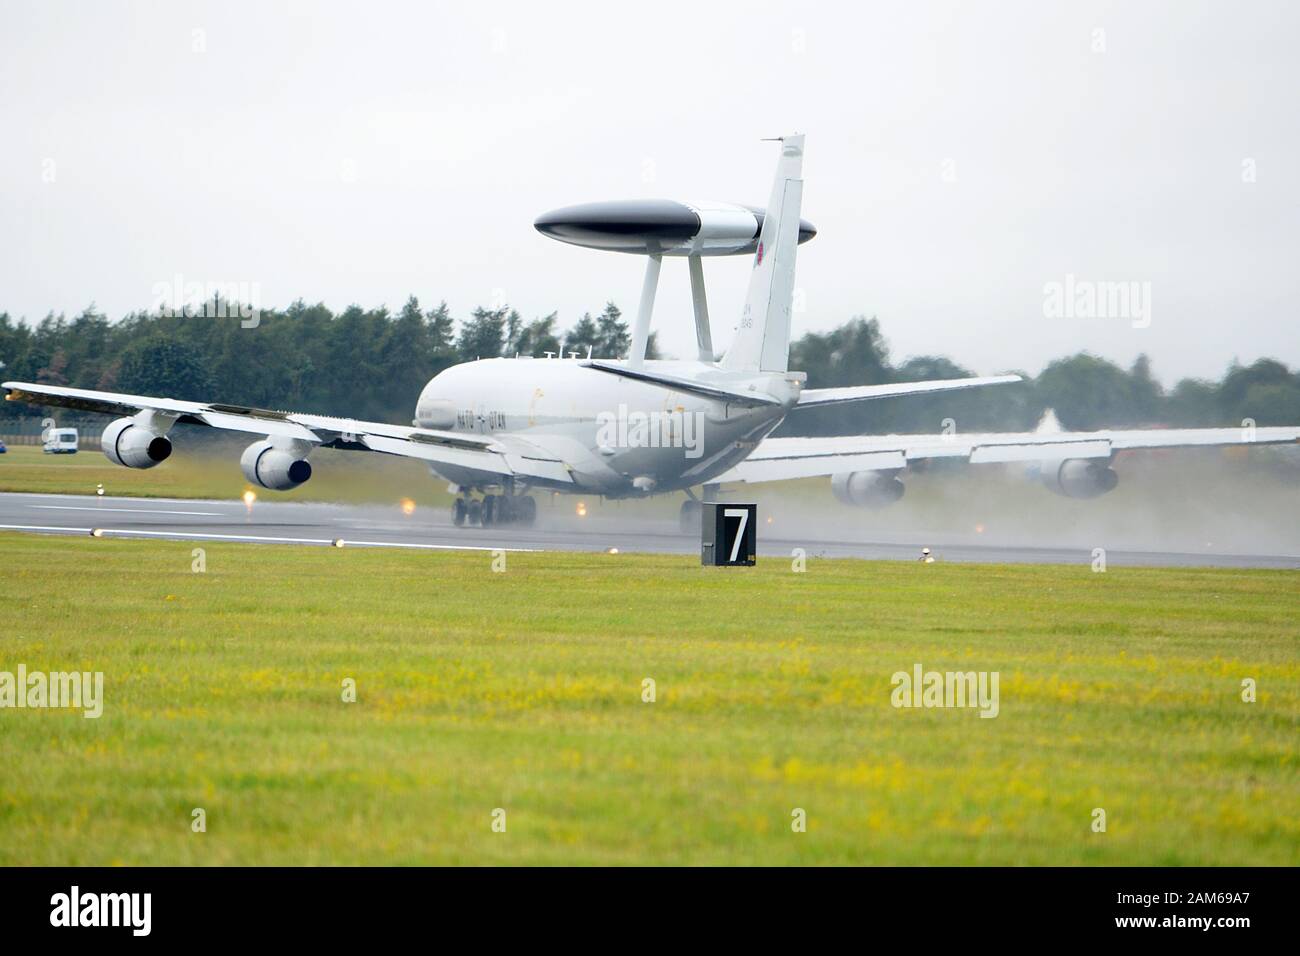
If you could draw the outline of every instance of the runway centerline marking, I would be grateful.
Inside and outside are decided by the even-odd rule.
[[[135,513],[150,514],[189,516],[209,516],[224,517],[227,513],[217,512],[183,511],[158,509],[140,509],[107,507],[44,505],[29,505],[30,508],[49,510],[63,510],[97,512]]]

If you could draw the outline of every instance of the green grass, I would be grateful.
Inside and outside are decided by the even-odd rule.
[[[768,863],[773,864],[1295,864],[1300,862],[1300,653],[1300,595],[1295,572],[999,566],[812,561],[803,575],[772,559],[749,571],[704,570],[687,557],[511,553],[506,573],[492,573],[490,554],[206,545],[206,573],[191,572],[193,543],[53,538],[0,534],[1,670],[103,670],[106,712],[96,721],[69,710],[0,710],[0,864]],[[895,710],[890,704],[890,675],[920,662],[928,669],[1000,671],[1002,712],[993,720],[962,710]],[[1258,680],[1258,703],[1240,701],[1241,678]],[[207,833],[190,832],[192,808],[207,810]],[[1107,833],[1091,832],[1092,808],[1107,810]],[[791,832],[793,807],[807,811],[808,832]],[[341,681],[356,679],[359,701],[341,702]],[[507,833],[492,833],[491,812],[507,810]],[[642,703],[642,679],[657,681],[657,701]]]

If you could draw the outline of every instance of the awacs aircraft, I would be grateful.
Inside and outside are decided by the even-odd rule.
[[[828,476],[836,498],[853,505],[886,505],[904,493],[899,475],[910,463],[932,458],[960,458],[972,463],[1021,462],[1037,464],[1046,486],[1071,497],[1094,497],[1115,488],[1117,477],[1109,462],[1117,451],[1130,449],[1296,442],[1300,428],[1064,432],[1047,428],[1029,433],[768,438],[785,417],[813,407],[1016,382],[1016,375],[808,390],[803,373],[788,368],[796,252],[816,231],[801,218],[803,135],[782,137],[775,180],[766,210],[715,202],[628,201],[567,207],[537,219],[539,232],[577,245],[644,255],[648,265],[627,359],[611,360],[587,356],[486,359],[457,365],[438,374],[421,391],[411,427],[317,415],[6,381],[7,399],[121,416],[103,432],[102,447],[109,460],[130,468],[152,468],[172,453],[168,432],[177,421],[259,435],[242,454],[241,467],[249,482],[270,490],[289,490],[309,480],[309,456],[317,447],[376,452],[423,460],[458,492],[452,515],[456,524],[532,523],[537,513],[533,490],[625,497],[684,491],[683,524],[690,522],[699,506],[693,488],[702,487],[707,499],[723,484]],[[644,356],[662,257],[688,258],[699,352],[694,360],[650,361]],[[752,254],[749,290],[728,350],[715,362],[701,265],[704,256]]]

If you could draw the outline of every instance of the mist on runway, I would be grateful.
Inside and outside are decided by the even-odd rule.
[[[1121,453],[1113,464],[1121,479],[1116,490],[1095,500],[1074,500],[1051,493],[1022,466],[942,466],[902,473],[907,490],[901,501],[880,510],[846,505],[833,498],[828,478],[724,488],[723,499],[758,502],[760,552],[769,556],[803,547],[809,555],[907,557],[933,546],[940,558],[1007,561],[1084,560],[1096,549],[1188,555],[1293,556],[1300,563],[1300,449],[1285,447],[1227,450],[1179,450]],[[56,459],[17,447],[0,462],[0,491],[59,491],[47,501],[81,506],[102,482],[109,497],[132,496],[97,520],[84,511],[10,503],[2,523],[41,525],[60,517],[69,525],[99,524],[125,527],[157,517],[120,510],[143,498],[225,501],[196,510],[229,509],[225,518],[188,517],[212,533],[270,527],[288,535],[374,537],[371,533],[476,545],[501,533],[451,526],[448,486],[419,463],[377,454],[336,452],[313,455],[313,480],[288,495],[259,490],[250,513],[239,500],[249,487],[238,469],[239,441],[192,441],[180,426],[177,453],[160,467],[142,472],[115,467],[94,451]],[[683,533],[677,528],[682,493],[626,501],[537,492],[538,520],[535,529],[510,529],[516,544],[560,549],[692,552],[698,545],[698,531]],[[28,488],[23,477],[29,467],[60,480]],[[177,512],[194,509],[183,501],[167,506]],[[313,503],[332,503],[333,510],[314,509]]]
[[[1094,500],[1075,500],[1052,493],[1023,466],[952,466],[905,472],[906,495],[898,502],[882,509],[849,506],[834,499],[827,478],[726,488],[725,500],[758,502],[761,534],[786,540],[883,542],[921,546],[942,543],[997,547],[1105,549],[1199,553],[1300,555],[1300,450],[1287,447],[1224,451],[1187,449],[1121,453],[1113,464],[1121,479],[1115,491]],[[603,527],[616,526],[621,518],[631,525],[651,516],[674,521],[680,496],[639,502],[588,502],[588,520],[599,519]],[[569,498],[545,511],[559,526],[582,527]]]

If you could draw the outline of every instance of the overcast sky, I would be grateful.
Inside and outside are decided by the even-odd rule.
[[[1083,348],[1124,363],[1147,351],[1160,378],[1220,375],[1229,362],[1269,355],[1300,366],[1300,4],[1260,2],[885,4],[652,3],[77,3],[0,1],[0,310],[35,321],[50,310],[75,314],[92,301],[112,317],[151,304],[155,283],[171,280],[259,283],[262,306],[281,307],[296,298],[397,308],[413,292],[427,307],[445,298],[458,316],[501,297],[530,317],[559,310],[562,327],[611,298],[633,312],[643,264],[639,258],[562,246],[531,228],[538,213],[572,202],[646,196],[766,203],[777,152],[762,136],[806,132],[804,214],[821,232],[799,252],[797,283],[805,303],[794,332],[829,329],[857,313],[879,316],[895,356],[946,353],[981,373],[1028,369]],[[1061,317],[1045,315],[1045,285],[1080,280],[1150,283],[1150,317]],[[655,323],[667,350],[689,356],[694,342],[685,262],[665,265]],[[751,265],[747,258],[707,262],[715,344],[728,342]]]

